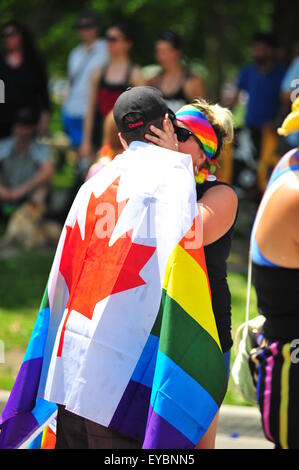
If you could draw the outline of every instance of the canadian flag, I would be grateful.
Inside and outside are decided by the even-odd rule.
[[[163,282],[167,261],[172,251],[192,226],[197,211],[195,186],[191,156],[135,141],[128,149],[82,186],[73,204],[63,229],[49,278],[48,291],[50,310],[49,328],[44,353],[38,396],[52,402],[65,405],[68,410],[103,425],[108,426],[122,397],[148,339],[159,309]]]

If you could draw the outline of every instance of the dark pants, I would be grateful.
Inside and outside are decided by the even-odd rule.
[[[56,445],[56,449],[141,449],[142,443],[124,436],[118,432],[67,411],[64,406],[59,405],[58,409],[57,422]]]

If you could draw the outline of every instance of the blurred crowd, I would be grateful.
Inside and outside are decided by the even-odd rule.
[[[208,98],[202,77],[184,65],[182,40],[178,34],[172,31],[163,31],[155,42],[155,56],[159,69],[158,73],[149,79],[140,66],[132,62],[131,53],[134,43],[132,33],[126,24],[113,24],[102,35],[100,19],[94,11],[84,11],[77,18],[78,45],[69,53],[67,67],[69,89],[67,98],[61,110],[62,127],[76,156],[77,176],[74,185],[73,194],[86,178],[90,177],[122,150],[112,114],[114,104],[119,95],[129,87],[147,84],[160,89],[170,108],[175,112],[183,105],[198,97]],[[43,139],[49,135],[49,125],[52,111],[45,60],[38,51],[29,29],[17,21],[10,21],[2,26],[2,48],[0,56],[0,78],[5,84],[5,103],[0,105],[0,216],[10,220],[18,210],[25,211],[22,216],[29,219],[33,211],[39,214],[38,221],[46,214],[51,181],[55,172],[54,147]],[[234,169],[227,177],[239,190],[239,194],[259,202],[266,181],[279,156],[287,149],[299,145],[299,133],[293,134],[288,138],[278,141],[276,130],[290,110],[292,102],[296,97],[296,90],[299,86],[299,43],[294,44],[291,60],[286,61],[281,56],[276,38],[270,33],[258,33],[252,39],[252,62],[241,70],[230,93],[223,94],[222,104],[232,109],[240,102],[240,96],[246,97],[246,113],[244,126],[236,134],[236,140],[231,150],[230,157]],[[228,152],[223,157],[223,166],[227,166]],[[263,169],[261,184],[258,178],[259,168]],[[263,159],[264,166],[259,165]]]

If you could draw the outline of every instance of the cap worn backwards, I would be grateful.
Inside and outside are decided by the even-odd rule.
[[[128,89],[120,95],[115,104],[113,110],[114,117],[118,130],[125,133],[133,131],[138,127],[145,126],[150,121],[159,117],[163,117],[168,110],[167,104],[164,100],[161,92],[156,88],[148,86],[136,86]],[[126,122],[125,118],[127,115],[134,113],[138,114],[138,118],[135,122],[130,119],[130,123]]]

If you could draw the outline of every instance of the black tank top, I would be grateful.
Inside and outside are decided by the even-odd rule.
[[[299,269],[284,268],[279,266],[275,267],[262,266],[252,262],[253,282],[256,290],[258,301],[258,311],[267,318],[263,327],[265,337],[270,340],[277,340],[290,341],[295,338],[299,338]]]
[[[124,82],[115,83],[111,83],[107,82],[106,77],[107,67],[104,68],[102,75],[99,81],[96,100],[97,104],[98,114],[104,118],[113,108],[116,101],[119,96],[129,87],[129,83],[132,72],[133,66],[131,63],[128,67],[126,75]]]
[[[189,101],[188,97],[185,94],[184,90],[184,86],[186,81],[194,75],[189,69],[185,69],[182,78],[179,88],[175,92],[171,93],[172,94],[163,92],[163,97],[167,104],[170,109],[175,112],[184,105],[188,103]],[[156,76],[153,85],[162,91],[161,88],[162,76],[162,72]]]
[[[219,338],[223,353],[229,350],[233,344],[231,333],[231,296],[227,280],[227,260],[230,253],[232,236],[235,223],[237,218],[238,213],[231,228],[218,240],[204,247],[207,268],[210,284],[212,300],[212,305],[219,336]],[[197,196],[197,200],[201,199],[206,191],[215,186],[220,185],[226,185],[232,187],[225,183],[215,180],[216,181],[205,181],[204,183],[196,185]]]

